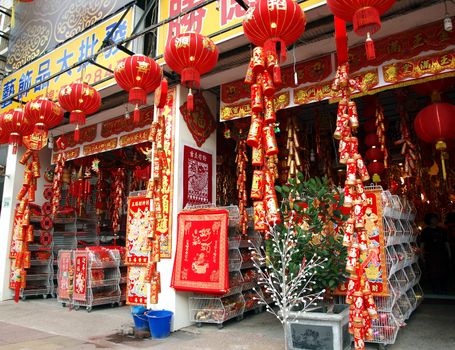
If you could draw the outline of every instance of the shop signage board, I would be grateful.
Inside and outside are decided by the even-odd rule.
[[[246,11],[234,0],[220,0],[211,3],[185,16],[181,16],[168,24],[159,27],[158,32],[158,36],[157,55],[163,54],[167,42],[172,36],[192,30],[196,32],[208,36],[226,29],[226,32],[221,33],[212,38],[215,43],[219,43],[239,36],[243,34],[243,29],[241,24]],[[163,0],[159,2],[159,22],[173,16],[177,15],[199,4],[204,2],[204,0]],[[303,10],[307,10],[324,5],[327,1],[315,0],[305,0],[300,5]],[[250,5],[254,4],[254,0],[246,0],[245,2]],[[227,29],[238,24],[238,26],[227,31]]]
[[[74,82],[80,82],[82,73],[84,82],[90,84],[96,83],[107,77],[112,76],[109,72],[91,64],[85,64],[58,76],[50,81],[29,90],[30,86],[40,82],[54,74],[60,72],[74,64],[96,53],[101,46],[104,39],[109,32],[113,30],[121,15],[121,13],[88,30],[74,39],[64,44],[47,54],[30,63],[3,79],[1,89],[1,101],[20,91],[26,91],[18,97],[25,102],[46,95],[51,99],[56,99],[61,87]],[[128,56],[117,48],[113,48],[98,55],[97,62],[113,70],[119,60]],[[113,40],[122,40],[129,36],[133,27],[133,11],[129,11],[113,35]],[[13,107],[14,102],[10,100],[0,105],[0,112],[4,112]],[[95,86],[99,90],[114,84],[116,82],[112,79]]]
[[[187,204],[192,205],[207,204],[212,203],[212,154],[184,145],[183,160],[183,209]]]

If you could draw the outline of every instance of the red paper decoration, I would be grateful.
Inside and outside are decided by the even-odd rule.
[[[162,77],[162,71],[159,65],[152,59],[144,55],[136,54],[120,61],[117,65],[114,72],[114,77],[118,85],[123,89],[129,91],[129,103],[134,104],[135,105],[134,118],[135,123],[139,122],[140,114],[138,106],[146,104],[147,95],[155,90],[160,84]]]
[[[31,134],[33,130],[33,125],[29,123],[25,116],[24,112],[22,108],[18,107],[6,112],[1,120],[1,127],[5,135],[8,139],[9,144],[13,145],[13,154],[17,154],[17,147],[21,144],[23,136],[26,136]]]
[[[255,4],[248,9],[243,21],[243,28],[245,36],[254,44],[263,47],[267,56],[270,52],[282,62],[286,61],[286,47],[298,40],[305,30],[306,20],[305,14],[297,2],[290,0],[277,1],[265,0],[258,0]]]
[[[44,230],[48,230],[52,228],[53,224],[52,219],[48,216],[46,216],[42,218],[40,222],[41,228]]]
[[[44,134],[48,130],[53,128],[57,126],[62,122],[64,113],[63,109],[57,104],[51,101],[45,97],[41,97],[35,100],[27,102],[24,109],[25,116],[30,124],[35,126],[34,133]]]
[[[200,87],[200,76],[210,71],[216,66],[218,59],[218,49],[211,39],[203,35],[192,32],[180,34],[174,37],[167,43],[164,54],[164,58],[168,66],[173,70],[181,75],[181,83],[190,89],[187,102],[187,106],[190,111],[193,111],[194,103],[191,89]]]
[[[395,2],[395,0],[327,0],[327,4],[332,13],[336,16],[348,22],[352,22],[354,26],[354,31],[360,36],[366,36],[366,49],[367,59],[371,60],[375,58],[374,45],[370,35],[372,35],[380,29],[381,27],[380,15],[386,12]]]
[[[101,96],[97,90],[89,85],[84,83],[73,83],[63,87],[60,91],[58,99],[60,104],[66,111],[70,112],[70,123],[77,125],[74,134],[74,140],[79,141],[80,134],[79,129],[79,125],[84,125],[86,121],[86,116],[94,113],[99,110],[101,103]]]

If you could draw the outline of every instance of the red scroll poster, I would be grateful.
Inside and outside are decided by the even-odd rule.
[[[212,202],[212,155],[194,148],[184,145],[184,152],[183,185],[183,208],[188,204],[196,205],[199,204],[207,204]]]
[[[126,265],[145,266],[147,265],[149,256],[151,249],[148,237],[149,235],[153,234],[151,225],[150,224],[151,220],[150,199],[145,197],[128,197],[128,204],[127,223],[126,232],[126,252],[125,263]]]
[[[383,220],[383,213],[381,197],[382,190],[378,189],[368,189],[370,190],[365,190],[368,202],[368,206],[366,207],[364,216],[365,222],[365,228],[367,232],[369,243],[369,245],[375,247],[375,253],[372,258],[365,267],[365,271],[371,287],[372,294],[375,296],[389,296],[388,285],[388,280],[386,264],[386,250],[384,237]],[[347,284],[340,286],[338,290],[339,294],[345,294],[347,289]],[[364,262],[367,257],[365,253],[363,253],[359,259]]]
[[[88,252],[84,251],[75,251],[75,268],[73,288],[73,300],[81,301],[85,301],[86,299],[87,276],[88,260]]]
[[[72,268],[72,255],[71,251],[63,251],[63,250],[59,252],[58,268],[59,266],[58,273],[58,294],[59,298],[64,299],[70,299],[70,294],[71,285],[70,276],[71,276],[70,271]]]
[[[128,272],[126,304],[129,305],[147,305],[147,286],[146,282],[147,268],[144,266],[128,266]]]
[[[178,218],[178,230],[176,255],[173,270],[171,286],[175,289],[181,291],[193,291],[203,293],[220,294],[224,294],[228,288],[229,283],[228,264],[228,212],[225,210],[208,209],[198,210],[179,213]]]

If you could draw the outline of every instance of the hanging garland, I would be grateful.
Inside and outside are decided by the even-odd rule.
[[[246,143],[244,139],[240,139],[237,144],[237,153],[236,157],[237,171],[237,190],[240,216],[239,225],[244,235],[248,234],[247,233],[247,227],[248,215],[246,210],[247,204],[246,177],[246,168],[248,160],[246,153]],[[253,174],[251,197],[252,198],[262,197],[262,174],[259,170],[255,170]]]

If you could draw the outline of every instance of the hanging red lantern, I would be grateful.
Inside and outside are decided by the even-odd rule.
[[[374,45],[371,36],[381,28],[381,23],[380,16],[386,12],[395,2],[395,0],[327,0],[327,4],[332,13],[336,16],[348,22],[353,22],[354,30],[359,36],[366,36],[366,44],[365,42],[367,59],[371,60],[375,58]]]
[[[0,114],[0,144],[4,144],[8,143],[8,139],[9,137],[6,133],[6,132],[3,127],[3,120],[4,114]]]
[[[378,137],[376,133],[373,133],[366,135],[365,139],[364,143],[365,141],[366,146],[370,148],[374,146],[380,146],[380,142]]]
[[[33,133],[44,134],[49,130],[57,126],[62,122],[64,113],[63,109],[57,104],[51,101],[45,97],[41,97],[35,100],[27,102],[24,109],[25,116],[30,124],[34,125],[34,129]]]
[[[284,0],[279,2],[268,0],[257,0],[255,4],[248,9],[243,21],[243,28],[245,36],[255,45],[264,48],[268,68],[273,67],[273,80],[277,85],[281,79],[281,74],[278,64],[283,63],[286,59],[286,47],[296,42],[305,31],[306,19],[305,15],[298,3],[292,0]]]
[[[216,66],[218,59],[218,49],[211,39],[198,33],[190,32],[183,33],[173,37],[167,44],[165,49],[164,56],[166,63],[170,68],[181,75],[181,84],[189,88],[189,92],[187,102],[187,109],[193,112],[194,106],[192,88],[199,88],[200,84],[200,76],[210,71]]]
[[[8,138],[8,143],[13,145],[13,154],[17,154],[17,148],[22,142],[22,137],[26,136],[31,134],[33,130],[33,125],[29,123],[25,116],[23,109],[19,107],[10,110],[3,115],[1,126],[3,131]]]
[[[373,147],[367,150],[366,153],[366,159],[372,161],[377,160],[381,160],[381,162],[384,158],[384,152],[380,150],[382,149],[375,147],[377,146],[373,146]]]
[[[135,123],[139,122],[140,113],[138,106],[145,105],[148,94],[153,92],[160,84],[162,77],[162,71],[159,65],[152,59],[144,55],[136,54],[120,61],[117,65],[114,71],[114,77],[118,85],[123,89],[129,91],[129,103],[134,104],[135,105],[134,116],[134,121]]]
[[[367,165],[368,173],[372,175],[376,174],[380,175],[384,172],[385,168],[384,163],[381,161],[374,161]]]
[[[417,136],[424,141],[430,143],[436,143],[436,149],[441,152],[441,160],[443,176],[446,180],[445,157],[445,151],[447,147],[446,141],[455,138],[455,124],[453,120],[455,113],[455,106],[451,104],[437,102],[439,103],[433,103],[420,111],[417,115],[414,121],[414,126]]]
[[[77,125],[74,134],[74,140],[79,141],[79,125],[84,125],[86,121],[86,116],[94,113],[99,110],[101,103],[101,96],[97,90],[89,85],[84,83],[73,83],[63,87],[60,91],[58,99],[60,104],[66,111],[70,112],[70,123]]]

